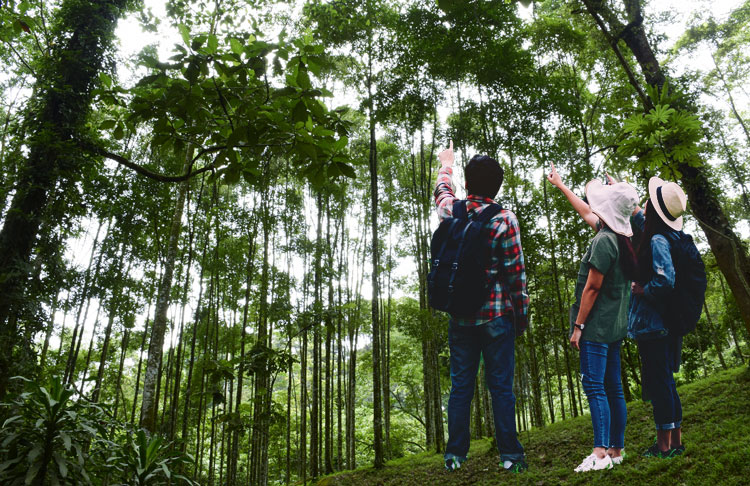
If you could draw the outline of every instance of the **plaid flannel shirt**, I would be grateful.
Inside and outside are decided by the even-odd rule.
[[[511,211],[503,209],[488,222],[488,234],[491,251],[491,264],[487,271],[488,280],[494,282],[487,301],[473,317],[453,319],[458,324],[464,326],[484,324],[502,315],[510,317],[515,324],[516,334],[520,335],[528,326],[527,316],[529,300],[526,290],[525,268],[520,237],[520,230],[516,216]],[[453,205],[456,200],[452,178],[452,168],[444,167],[439,170],[434,194],[440,221],[452,216]],[[470,219],[481,209],[494,202],[492,199],[469,194],[467,201],[467,212]]]

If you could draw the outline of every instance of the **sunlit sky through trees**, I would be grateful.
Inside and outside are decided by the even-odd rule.
[[[159,21],[156,31],[145,31],[139,19],[140,14],[132,14],[119,22],[117,30],[118,44],[118,75],[126,86],[136,82],[145,72],[127,69],[134,64],[127,62],[148,46],[154,47],[162,61],[173,54],[174,45],[182,42],[177,29],[166,17],[166,2],[162,0],[145,0],[145,11],[149,11]],[[724,20],[730,11],[742,4],[741,0],[661,0],[648,2],[647,13],[661,21],[652,23],[657,34],[663,34],[669,40],[661,45],[666,52],[684,32],[687,24],[693,17],[710,12],[717,20]],[[689,56],[683,55],[674,59],[671,55],[662,56],[661,61],[668,61],[668,66],[678,75],[690,71],[710,69],[711,61],[708,51],[702,48]],[[70,244],[68,256],[75,265],[84,268],[91,249],[92,234],[86,234]],[[359,103],[355,91],[339,85],[331,88],[335,95],[332,103],[357,107]],[[286,22],[292,23],[296,12],[300,12],[302,1],[295,4],[283,2],[270,7]],[[401,258],[394,272],[394,278],[402,278],[414,272],[413,258]],[[443,121],[455,108],[455,97],[452,93],[447,96],[448,102],[439,107],[438,112]],[[519,2],[518,7],[520,16],[526,20],[533,18],[533,7],[524,8]],[[459,195],[463,195],[463,178],[459,168],[455,180]],[[293,267],[293,273],[300,280],[303,272],[302,263],[298,258]],[[740,91],[736,100],[744,110],[748,109],[748,98]],[[745,236],[750,234],[750,224],[746,222],[736,228]],[[365,279],[362,290],[362,295],[371,295],[370,280]],[[269,41],[282,30],[283,25],[277,25],[275,31],[266,30]],[[719,106],[721,102],[704,94],[702,102]],[[686,229],[694,234],[699,232],[694,222],[689,222]],[[314,215],[308,214],[308,227],[314,232]],[[389,228],[381,228],[381,238],[389,238]],[[192,285],[193,301],[197,301],[197,285]],[[369,341],[364,335],[360,341],[360,346],[366,345]],[[62,312],[57,312],[56,321],[61,324]],[[142,314],[137,321],[140,327],[146,316]],[[437,227],[437,219],[433,214],[432,226]],[[456,159],[461,160],[462,155],[457,148]],[[544,175],[539,171],[534,176],[541,179]],[[95,319],[92,311],[87,320]],[[171,345],[168,337],[164,346]],[[399,288],[394,295],[402,293]],[[93,327],[88,323],[86,330]],[[310,204],[306,207],[311,208],[315,204]],[[91,233],[96,229],[90,228]]]

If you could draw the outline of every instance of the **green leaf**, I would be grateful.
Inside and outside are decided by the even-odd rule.
[[[54,452],[53,457],[58,466],[59,471],[62,478],[67,478],[68,468],[66,459],[61,456],[58,452]]]
[[[16,415],[11,417],[4,421],[3,426],[2,424],[2,429],[6,429],[9,425],[21,419],[22,418],[20,415]]]
[[[231,39],[230,40],[230,45],[232,52],[233,52],[238,55],[241,55],[243,51],[243,46],[240,42],[239,40],[233,38]]]
[[[336,164],[338,168],[341,172],[343,174],[347,177],[354,179],[356,178],[356,173],[354,169],[354,168],[349,165],[344,163],[338,162]]]
[[[303,122],[307,121],[308,116],[308,112],[306,108],[305,103],[300,99],[296,104],[293,109],[292,116],[292,120],[295,122]]]
[[[71,449],[72,441],[70,436],[65,432],[61,431],[60,434],[61,439],[62,437],[64,447],[66,451],[70,451]]]
[[[309,76],[306,70],[301,64],[296,78],[296,84],[304,90],[308,90],[312,88]]]
[[[100,123],[99,128],[101,130],[108,130],[113,128],[116,124],[116,120],[112,119],[105,119]]]
[[[200,67],[198,63],[197,59],[193,58],[186,69],[185,74],[186,79],[193,84],[197,79],[197,78],[200,73]]]
[[[185,44],[190,45],[190,33],[189,29],[185,24],[181,23],[177,25],[177,27],[182,38]]]
[[[212,54],[216,52],[218,48],[218,38],[213,34],[212,34],[208,36],[207,43],[207,49],[206,49],[208,53]]]
[[[294,87],[290,86],[286,86],[286,87],[273,91],[272,95],[272,98],[276,98],[289,96],[297,93],[297,89]]]
[[[5,461],[2,463],[0,463],[0,473],[1,473],[6,469],[11,466],[21,461],[22,460],[22,456],[18,456],[18,457]]]
[[[676,111],[667,105],[656,105],[646,116],[646,118],[657,123],[665,124],[669,121],[669,117]]]
[[[41,466],[41,462],[34,462],[31,466],[27,471],[25,478],[24,484],[30,485],[35,478]]]
[[[112,78],[107,74],[103,72],[99,72],[99,79],[102,85],[103,86],[107,89],[111,88],[112,84]]]
[[[124,138],[124,127],[122,123],[118,123],[113,133],[113,136],[116,140],[120,140]]]
[[[623,125],[623,130],[627,133],[632,133],[637,132],[644,123],[644,119],[642,114],[637,114],[627,119],[626,119]]]

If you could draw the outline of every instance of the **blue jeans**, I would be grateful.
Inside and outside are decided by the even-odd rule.
[[[452,385],[448,405],[448,429],[449,435],[445,456],[446,460],[452,457],[466,458],[469,449],[471,404],[481,355],[484,359],[486,380],[491,396],[497,446],[503,461],[507,460],[516,461],[524,458],[524,450],[517,438],[515,420],[515,397],[512,390],[514,373],[514,333],[512,321],[505,317],[500,317],[486,324],[478,326],[459,326],[452,322],[449,331],[450,365]]]
[[[621,341],[608,344],[581,340],[580,344],[580,362],[583,388],[588,399],[594,433],[594,447],[613,448],[623,448],[627,414],[621,381],[620,360],[620,353]]]
[[[669,430],[681,427],[682,415],[681,401],[677,392],[673,375],[679,368],[682,338],[669,336],[650,340],[638,340],[638,346],[642,364],[642,382],[644,399],[651,400],[653,408],[653,416],[657,430]]]

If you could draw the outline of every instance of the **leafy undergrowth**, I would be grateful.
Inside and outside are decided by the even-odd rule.
[[[626,431],[626,458],[623,464],[608,471],[574,473],[573,468],[591,451],[592,427],[588,415],[568,420],[520,434],[520,439],[526,449],[530,471],[516,475],[508,474],[498,466],[499,458],[488,439],[473,441],[468,460],[458,472],[450,473],[443,471],[442,455],[425,453],[390,461],[381,471],[369,467],[325,477],[318,481],[318,486],[455,485],[482,485],[511,484],[540,486],[563,484],[629,485],[704,485],[725,486],[750,484],[750,371],[746,366],[718,373],[715,376],[679,387],[684,409],[683,440],[687,450],[683,456],[665,460],[641,457],[640,452],[653,443],[654,432],[650,404],[639,401],[628,403],[628,423]]]

